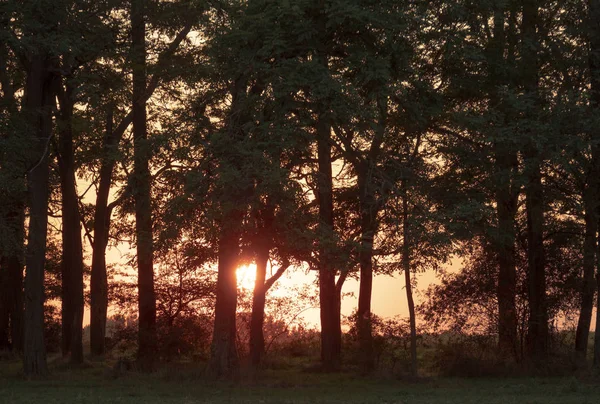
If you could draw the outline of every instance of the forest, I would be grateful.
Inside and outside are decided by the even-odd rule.
[[[411,380],[433,376],[600,374],[599,283],[600,275],[600,0],[0,0],[0,367],[19,362],[18,373],[29,379],[49,378],[58,365],[76,374],[92,366],[104,366],[114,373],[153,373],[166,366],[193,364],[202,369],[201,379],[235,381],[293,363],[319,375],[353,372],[362,377],[390,375]],[[394,275],[404,283],[389,300],[407,300],[408,316],[386,318],[373,314],[374,278]],[[358,282],[357,305],[349,317],[340,312],[349,279]],[[315,276],[308,288],[279,288],[287,275],[298,271]],[[318,307],[320,322],[314,328],[297,318],[308,307]],[[256,268],[251,289],[239,287],[240,267]],[[424,272],[436,278],[430,286],[416,281]],[[118,250],[125,250],[118,265],[108,256]]]

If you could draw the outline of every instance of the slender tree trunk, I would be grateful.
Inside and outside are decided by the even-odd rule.
[[[256,368],[260,365],[264,352],[265,346],[263,329],[264,321],[266,294],[267,291],[265,287],[267,266],[269,258],[269,250],[268,246],[259,246],[257,253],[256,266],[257,267],[253,297],[250,330],[250,357],[252,366]]]
[[[108,283],[106,265],[106,250],[108,241],[111,218],[111,208],[108,202],[113,172],[117,157],[118,146],[125,131],[133,119],[133,112],[125,116],[113,131],[113,112],[111,106],[108,112],[106,133],[103,148],[98,191],[96,199],[94,219],[94,241],[92,259],[91,282],[91,304],[90,335],[91,351],[93,355],[103,355],[105,351],[105,341],[108,299]],[[157,66],[174,54],[191,29],[191,24],[187,24],[177,35],[166,50],[159,56]],[[150,80],[142,98],[145,103],[156,89],[160,81],[161,75],[156,72]]]
[[[148,371],[153,369],[157,351],[156,320],[156,300],[154,288],[151,191],[151,177],[149,167],[149,161],[151,157],[147,136],[146,99],[146,79],[145,14],[146,0],[132,0],[131,7],[133,79],[133,111],[134,161],[134,189],[133,193],[135,202],[137,256],[138,270],[138,284],[139,332],[139,347],[138,358],[142,369]]]
[[[79,364],[83,362],[83,351],[82,334],[84,303],[83,291],[84,287],[83,276],[83,250],[81,236],[79,201],[76,188],[75,166],[72,123],[73,115],[73,87],[67,82],[66,91],[61,97],[60,113],[59,166],[62,200],[62,261],[61,265],[62,283],[62,350],[63,356],[70,356],[71,363]]]
[[[499,268],[497,292],[498,304],[498,331],[499,335],[498,346],[500,355],[511,360],[516,360],[518,356],[518,343],[516,303],[516,289],[517,285],[516,266],[516,250],[515,245],[516,239],[515,222],[517,199],[512,190],[511,180],[505,177],[511,176],[511,161],[517,157],[511,153],[506,154],[500,150],[496,154],[497,160],[497,167],[501,172],[501,177],[496,194],[496,198],[498,222],[498,240],[496,244],[496,253]]]
[[[48,71],[47,59],[41,55],[33,55],[28,69],[26,87],[26,107],[27,113],[31,114],[32,134],[34,142],[33,164],[28,173],[27,179],[30,215],[27,248],[25,284],[25,308],[24,353],[23,357],[24,371],[27,376],[39,376],[47,374],[46,351],[44,340],[44,273],[48,217],[49,177],[48,145],[52,131],[52,122],[50,113],[52,102],[51,92],[53,77]]]
[[[209,364],[209,373],[212,377],[222,379],[236,379],[239,375],[239,360],[236,344],[237,279],[236,272],[239,263],[241,227],[246,214],[247,204],[247,199],[253,188],[251,182],[241,180],[236,183],[225,183],[223,193],[226,197],[218,244],[218,273],[213,338],[211,346],[211,356]],[[240,77],[234,83],[232,94],[232,101],[227,124],[227,141],[231,143],[234,150],[246,136],[243,126],[249,121],[247,110],[247,88],[248,84],[244,77]],[[222,169],[227,170],[236,170],[236,178],[245,178],[241,173],[242,167],[239,160],[239,156],[227,149],[222,149],[219,156]],[[231,201],[235,201],[235,206],[231,206]]]
[[[239,234],[238,230],[241,225],[241,215],[237,212],[233,212],[228,216],[228,220],[222,226],[218,249],[218,274],[214,326],[209,372],[212,377],[220,379],[236,379],[239,371],[239,362],[236,343],[237,280],[236,273],[240,251],[239,244]]]
[[[583,363],[585,362],[588,346],[589,335],[594,303],[594,297],[596,289],[595,277],[596,259],[596,243],[598,222],[597,213],[597,197],[596,186],[598,178],[597,172],[590,176],[590,179],[584,196],[585,214],[585,233],[583,261],[583,283],[581,293],[581,300],[580,313],[577,326],[575,340],[575,349]]]
[[[588,0],[589,14],[589,49],[590,53],[589,62],[591,81],[591,105],[596,114],[600,111],[600,0]],[[595,369],[600,369],[600,268],[600,264],[598,264],[596,275],[597,302],[596,319],[596,328],[594,342],[594,347],[593,364]],[[592,132],[592,139],[595,143],[592,149],[592,164],[597,173],[590,176],[592,181],[597,180],[600,169],[600,146],[598,143],[600,140],[600,132],[596,130]],[[594,186],[597,192],[596,198],[600,197],[599,185],[595,181]],[[600,261],[600,252],[597,248],[596,253],[596,259]],[[598,210],[594,211],[598,221]],[[600,243],[597,239],[597,247],[600,248]],[[599,203],[596,199],[596,207]],[[598,223],[595,230],[598,231]]]
[[[403,207],[403,234],[402,257],[403,270],[405,275],[405,280],[407,299],[409,311],[410,330],[411,370],[412,377],[418,377],[417,341],[416,318],[415,307],[412,290],[410,263],[410,234],[408,218],[408,194],[406,180],[402,183],[403,191],[402,201]]]
[[[22,155],[7,153],[3,158],[1,171],[7,170],[11,182],[10,186],[11,190],[2,199],[4,219],[8,233],[4,234],[5,240],[0,245],[0,295],[0,306],[3,305],[6,311],[6,320],[0,320],[3,325],[0,333],[6,332],[6,338],[10,337],[10,347],[13,351],[22,352],[23,348],[23,269],[24,265],[25,209],[26,192],[25,185],[25,170],[22,164]],[[17,116],[18,112],[15,90],[8,67],[9,54],[7,46],[0,46],[0,84],[3,95],[2,99],[7,117]],[[20,133],[2,133],[1,136],[9,141],[19,141]],[[7,23],[5,16],[0,19],[0,23]]]
[[[7,281],[10,291],[8,300],[9,304],[11,347],[14,352],[23,352],[23,334],[24,330],[23,317],[24,313],[23,300],[23,275],[24,229],[25,213],[22,205],[15,214],[16,218],[16,241],[17,245],[16,249],[5,261],[4,267],[7,272]]]
[[[596,326],[594,340],[593,367],[597,370],[600,370],[600,332],[599,328],[600,320],[600,292],[596,294]],[[600,291],[600,273],[600,269],[598,269],[596,274],[597,290]]]
[[[102,356],[105,352],[105,342],[108,301],[108,284],[106,262],[106,250],[108,242],[110,219],[110,211],[108,207],[108,201],[112,180],[112,175],[116,159],[116,153],[120,136],[114,132],[112,128],[113,123],[112,108],[107,115],[107,123],[100,174],[95,206],[94,225],[94,237],[90,286],[91,309],[90,314],[90,342],[92,355]]]
[[[498,284],[497,289],[498,311],[498,349],[501,356],[509,360],[516,360],[518,356],[518,347],[516,301],[516,244],[515,221],[518,195],[514,190],[514,182],[515,168],[518,164],[517,154],[508,143],[498,139],[494,144],[494,153],[497,176],[495,196],[498,225],[498,234],[493,246],[498,260]],[[505,28],[504,30],[506,6],[505,2],[497,2],[494,11],[494,35],[490,43],[489,64],[490,103],[501,115],[500,126],[504,125],[506,121],[503,101],[499,93],[499,87],[509,84],[505,72],[506,61],[504,56],[506,45]]]
[[[372,332],[372,316],[371,309],[373,274],[373,250],[376,227],[377,213],[374,198],[369,181],[372,175],[370,168],[366,162],[364,166],[360,168],[358,176],[360,195],[360,206],[361,238],[359,256],[360,275],[359,296],[357,315],[357,326],[359,343],[361,370],[365,373],[372,371],[374,364],[373,339]]]
[[[10,349],[9,334],[9,303],[7,298],[9,293],[8,288],[8,279],[5,258],[0,255],[0,291],[2,292],[2,296],[0,296],[0,351]]]
[[[24,250],[24,224],[25,218],[24,203],[20,196],[11,195],[7,203],[8,212],[4,216],[7,231],[4,235],[6,242],[1,246],[0,259],[0,349],[10,349],[16,352],[22,352],[23,348],[23,272]],[[19,182],[21,178],[17,175],[14,180]]]
[[[538,41],[537,34],[538,12],[538,5],[536,0],[523,0],[522,36],[522,76],[523,84],[529,104],[526,115],[528,130],[524,149],[526,209],[528,240],[528,286],[530,315],[528,325],[528,353],[531,360],[541,365],[548,355],[549,346],[548,317],[546,299],[545,255],[543,242],[544,210],[543,190],[541,168],[541,155],[535,140],[537,136],[535,126],[536,110],[539,106],[538,85]]]
[[[338,335],[338,324],[340,320],[338,312],[338,300],[336,291],[335,270],[331,265],[330,248],[327,244],[331,242],[322,240],[319,250],[319,286],[321,333],[321,358],[323,369],[327,371],[339,370],[341,349],[340,343],[341,339]],[[322,237],[331,237],[333,233],[333,214],[331,148],[329,141],[330,137],[330,126],[322,114],[317,125],[318,135],[318,191],[320,226]]]

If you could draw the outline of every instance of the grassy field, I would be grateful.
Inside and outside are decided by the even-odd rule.
[[[395,403],[538,403],[542,404],[561,403],[600,403],[600,380],[578,380],[574,378],[540,379],[429,379],[416,382],[360,378],[349,373],[333,374],[322,374],[288,370],[268,373],[257,382],[241,382],[237,385],[210,382],[203,379],[202,372],[196,368],[164,368],[153,374],[147,375],[130,372],[115,378],[110,369],[99,364],[92,365],[84,369],[72,370],[55,366],[48,380],[25,381],[19,374],[19,362],[0,362],[0,403],[140,403],[144,404],[197,403]]]

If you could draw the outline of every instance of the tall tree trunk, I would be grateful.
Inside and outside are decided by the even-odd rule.
[[[218,245],[218,274],[213,337],[211,347],[211,357],[209,363],[209,373],[213,378],[228,379],[236,379],[239,374],[239,360],[236,344],[237,279],[236,272],[239,263],[241,227],[246,213],[248,196],[252,189],[252,184],[241,172],[243,168],[236,153],[231,153],[230,149],[224,148],[218,151],[222,170],[233,170],[238,171],[234,176],[240,180],[235,183],[228,182],[224,184],[223,194],[225,198],[222,205],[224,209]],[[231,108],[229,112],[227,127],[227,140],[233,147],[234,152],[246,135],[243,127],[250,119],[247,112],[247,80],[243,77],[239,77],[233,84]],[[231,206],[231,201],[236,201],[235,206]],[[234,175],[230,171],[227,175]]]
[[[62,284],[62,350],[63,356],[69,355],[71,363],[79,364],[83,362],[83,351],[82,334],[84,303],[83,260],[83,250],[81,236],[79,205],[76,183],[73,137],[73,87],[67,82],[65,93],[60,96],[59,165],[62,200],[62,260],[61,264]]]
[[[341,362],[341,333],[338,296],[336,289],[336,272],[331,263],[331,240],[321,240],[318,250],[319,262],[319,290],[321,333],[321,360],[323,369],[327,371],[334,371],[339,369]],[[316,125],[318,169],[317,178],[317,192],[319,207],[319,225],[321,236],[326,239],[333,237],[334,231],[333,187],[331,149],[331,125],[326,105],[320,105]],[[324,69],[328,69],[328,59],[323,43],[317,52],[316,57],[317,61]],[[319,22],[321,33],[325,32],[323,16]]]
[[[25,307],[24,352],[23,359],[24,371],[27,376],[38,376],[47,374],[46,350],[44,340],[44,273],[48,219],[49,173],[48,146],[52,132],[51,108],[52,102],[52,85],[53,77],[48,71],[48,62],[44,56],[36,54],[32,56],[27,72],[26,93],[26,112],[31,115],[30,123],[34,144],[33,163],[28,173],[27,179],[30,215],[27,248],[25,284]]]
[[[0,333],[6,333],[6,339],[10,338],[10,347],[13,351],[22,352],[23,348],[23,283],[25,206],[26,195],[25,182],[25,170],[22,164],[23,156],[12,153],[6,153],[3,157],[1,171],[7,170],[8,177],[10,182],[10,191],[2,197],[2,212],[7,232],[3,235],[4,240],[0,245],[0,292],[0,304],[6,311],[6,321],[0,320],[5,325],[0,329]],[[8,67],[9,54],[7,46],[0,46],[0,84],[3,95],[2,100],[6,116],[10,119],[18,114],[17,102],[15,96],[15,90]],[[1,133],[1,137],[10,141],[19,141],[19,133]],[[7,23],[5,16],[0,19],[0,23]]]
[[[250,357],[252,366],[257,367],[260,365],[265,346],[263,329],[266,297],[266,290],[265,288],[267,265],[269,258],[269,247],[264,245],[259,245],[256,254],[256,273],[254,290],[253,294],[252,309],[250,328]]]
[[[340,363],[341,348],[340,343],[341,339],[338,335],[338,324],[340,320],[338,312],[338,301],[336,289],[336,273],[331,264],[330,240],[322,240],[319,247],[319,287],[321,334],[321,358],[323,369],[327,371],[333,371],[339,369]],[[322,113],[317,124],[318,148],[318,194],[321,235],[326,238],[333,237],[333,195],[330,136],[330,126]]]
[[[7,299],[9,307],[11,347],[14,352],[23,352],[23,334],[24,330],[23,317],[24,313],[23,302],[23,286],[24,236],[25,212],[22,203],[13,214],[15,234],[15,247],[13,251],[4,261],[2,265],[7,274],[7,280],[8,292]]]
[[[147,136],[146,99],[146,81],[145,12],[146,0],[132,0],[131,7],[133,80],[133,109],[134,163],[134,188],[133,192],[135,203],[137,255],[138,271],[139,346],[138,359],[143,370],[153,370],[157,352],[156,319],[156,300],[154,288],[153,255],[152,215],[151,198],[151,177],[149,167],[149,161],[151,157]]]
[[[583,263],[583,281],[581,293],[580,311],[575,338],[575,349],[583,363],[585,362],[588,346],[589,335],[594,303],[594,296],[596,288],[595,279],[596,242],[598,222],[597,213],[597,197],[596,186],[598,178],[598,171],[589,177],[588,184],[586,188],[584,197],[585,213],[585,233]]]
[[[362,372],[367,373],[372,371],[374,365],[371,306],[372,294],[373,272],[373,255],[374,239],[376,231],[377,212],[372,187],[369,181],[372,177],[372,173],[368,162],[364,162],[358,173],[358,177],[360,197],[360,212],[361,236],[359,256],[360,276],[358,309],[357,312],[357,325],[359,344],[361,368]]]
[[[498,233],[494,242],[494,248],[498,263],[497,299],[498,303],[498,352],[508,360],[516,360],[518,356],[518,343],[516,301],[516,241],[515,222],[518,194],[514,189],[514,183],[515,169],[518,164],[517,154],[510,145],[500,139],[494,142],[495,169],[497,176],[495,195],[498,226]],[[506,61],[504,56],[506,45],[505,28],[504,30],[506,6],[505,2],[496,2],[494,10],[494,35],[490,43],[489,66],[490,105],[500,113],[500,127],[506,123],[504,105],[499,92],[500,87],[509,84],[505,72]]]
[[[529,104],[526,115],[528,129],[524,149],[526,208],[528,240],[528,277],[529,309],[530,315],[528,323],[528,352],[530,359],[540,365],[547,357],[549,346],[548,317],[546,299],[545,255],[543,242],[544,210],[543,190],[541,168],[541,155],[536,141],[535,119],[539,105],[538,84],[538,54],[539,48],[537,35],[538,13],[538,5],[536,0],[523,0],[522,34],[522,75],[523,85]]]
[[[9,292],[8,287],[8,281],[7,276],[8,272],[5,266],[6,262],[4,257],[0,255],[0,291],[2,292],[2,296],[0,296],[0,351],[10,349],[9,334],[9,321],[10,317],[9,312],[9,303],[7,297]]]
[[[103,147],[98,192],[96,198],[94,221],[94,241],[93,245],[91,279],[90,284],[91,296],[90,340],[92,355],[103,355],[105,351],[105,341],[108,300],[108,285],[106,265],[106,250],[108,241],[112,207],[108,202],[113,172],[117,157],[118,146],[124,133],[133,120],[133,111],[125,116],[113,131],[113,109],[109,107],[106,132]],[[192,24],[187,24],[177,35],[165,51],[159,57],[156,65],[160,65],[174,54],[191,29]],[[155,73],[150,80],[142,99],[146,102],[155,90],[160,82],[161,74]]]
[[[112,129],[113,122],[112,109],[109,109],[107,116],[106,132],[103,147],[99,182],[95,205],[94,226],[94,235],[90,287],[91,308],[90,313],[90,342],[92,354],[99,356],[105,354],[105,342],[108,301],[108,284],[106,262],[106,250],[108,242],[110,219],[110,211],[108,207],[108,201],[112,180],[112,175],[116,161],[116,151],[121,136]]]
[[[239,370],[239,361],[236,344],[237,281],[236,272],[239,260],[238,259],[240,253],[238,229],[241,225],[241,216],[236,211],[228,215],[228,220],[222,224],[221,234],[218,247],[218,275],[214,325],[209,372],[214,378],[233,379],[237,378]]]
[[[589,62],[591,81],[591,105],[596,114],[600,111],[600,0],[588,0],[589,14],[589,51],[590,53]],[[594,341],[594,349],[593,364],[596,369],[600,369],[600,263],[596,275],[596,279],[597,283],[596,287],[597,291],[596,329]],[[598,143],[600,140],[600,133],[597,129],[592,132],[591,137],[594,143],[592,150],[592,164],[597,173],[590,176],[592,181],[597,180],[600,169],[600,146]],[[598,183],[594,181],[594,185],[596,192],[596,199],[600,197],[600,192]],[[597,260],[600,259],[600,251],[596,250]],[[595,210],[596,218],[598,221],[598,211]],[[597,241],[597,247],[600,247],[600,242]],[[598,208],[598,199],[595,204]],[[598,225],[596,225],[596,231],[598,231]]]
[[[403,234],[402,257],[403,270],[405,275],[405,280],[407,299],[409,311],[410,331],[411,373],[413,377],[418,377],[417,343],[416,318],[415,307],[412,290],[410,263],[410,234],[408,216],[409,218],[408,207],[408,193],[406,180],[403,180],[402,187],[403,220]]]

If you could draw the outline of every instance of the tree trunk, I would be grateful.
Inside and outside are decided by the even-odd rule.
[[[79,206],[79,201],[76,188],[76,182],[72,122],[73,116],[73,87],[67,82],[65,93],[61,95],[60,111],[59,166],[62,202],[62,260],[61,264],[62,284],[62,350],[63,356],[70,356],[71,363],[78,364],[83,363],[83,351],[82,334],[84,303],[83,260]]]
[[[590,179],[584,196],[585,214],[585,233],[583,261],[583,281],[581,293],[580,312],[576,331],[575,342],[575,349],[580,359],[585,363],[587,352],[590,328],[594,304],[594,295],[596,290],[596,286],[594,277],[595,271],[596,247],[596,243],[598,220],[596,212],[597,208],[597,197],[596,186],[598,178],[597,172],[589,176]]]
[[[5,263],[2,265],[7,273],[7,283],[10,290],[8,295],[10,322],[10,327],[11,347],[14,352],[23,352],[23,333],[24,329],[23,318],[24,313],[23,306],[23,266],[24,236],[24,222],[25,216],[24,209],[21,207],[16,215],[17,222],[16,225],[16,241],[19,247],[9,257],[5,259]]]
[[[321,334],[321,358],[323,369],[327,371],[333,371],[339,369],[340,363],[341,348],[340,344],[341,338],[338,334],[339,323],[338,300],[336,291],[335,270],[331,265],[331,253],[329,245],[332,240],[321,240],[319,248],[319,287]],[[318,194],[321,237],[328,238],[333,237],[333,195],[330,136],[330,126],[322,113],[317,124],[318,138]]]
[[[154,288],[151,191],[151,177],[149,167],[149,161],[151,157],[147,136],[146,99],[146,59],[145,36],[145,0],[132,0],[131,7],[133,80],[133,108],[134,166],[133,192],[135,203],[137,255],[138,271],[139,347],[138,358],[142,369],[148,371],[153,370],[157,352],[156,319],[156,300]]]
[[[537,34],[538,6],[536,0],[524,0],[523,5],[522,34],[522,75],[523,85],[529,105],[525,114],[528,128],[524,149],[526,207],[528,242],[528,277],[529,307],[530,315],[528,325],[528,353],[531,360],[537,364],[541,364],[547,357],[549,346],[548,317],[546,299],[546,287],[545,258],[543,240],[544,210],[543,191],[541,168],[541,157],[536,141],[535,119],[539,105],[538,86],[538,41]]]
[[[4,233],[4,240],[0,245],[0,305],[6,310],[4,316],[0,321],[3,325],[0,329],[0,333],[6,336],[0,338],[6,342],[10,339],[10,347],[13,351],[22,352],[23,348],[23,283],[25,206],[26,195],[25,182],[25,170],[21,154],[8,153],[3,156],[1,171],[6,170],[10,183],[10,191],[4,195],[1,202],[7,233]],[[17,116],[18,110],[15,92],[8,66],[8,48],[0,45],[0,84],[3,95],[2,100],[7,117]],[[2,133],[1,137],[10,141],[19,141],[20,133]],[[0,22],[7,23],[3,17]]]
[[[103,148],[99,182],[95,205],[94,226],[94,237],[90,286],[91,309],[90,316],[90,336],[91,354],[99,356],[105,354],[105,342],[108,299],[108,284],[106,262],[106,250],[108,241],[111,212],[108,208],[108,201],[112,180],[112,175],[116,159],[116,150],[121,136],[114,132],[112,128],[113,120],[111,108],[107,116],[107,125]]]
[[[4,257],[0,255],[0,291],[2,292],[2,296],[0,296],[0,351],[6,350],[10,350],[9,333],[9,302],[7,297],[9,293],[8,280],[8,271],[5,267],[6,262]]]
[[[600,109],[600,0],[588,0],[589,14],[589,52],[590,50],[589,62],[591,82],[591,104],[593,111],[597,114]],[[594,349],[593,364],[595,369],[600,369],[600,269],[600,265],[597,269],[596,278],[597,283],[596,288],[598,292],[597,294],[596,327],[594,342]],[[600,137],[600,133],[597,129],[592,132],[592,139],[594,143],[592,150],[592,160],[593,168],[597,170],[596,173],[590,176],[592,181],[597,180],[600,169],[600,145],[598,144]],[[596,199],[600,196],[600,191],[598,188],[598,183],[594,181],[594,186],[596,190]],[[600,251],[596,250],[596,259],[600,259]],[[598,211],[594,211],[598,221]],[[600,243],[597,239],[597,247],[600,248]],[[595,230],[598,231],[598,223]],[[598,201],[596,200],[596,206],[598,206]]]
[[[371,307],[373,275],[373,255],[374,239],[376,231],[377,212],[374,199],[372,192],[372,186],[368,180],[373,176],[367,162],[358,170],[358,178],[360,197],[360,209],[361,237],[359,255],[360,277],[358,309],[357,312],[357,327],[359,343],[361,370],[365,373],[370,373],[373,369],[374,363]]]
[[[410,235],[408,217],[408,196],[406,180],[402,183],[403,191],[402,201],[403,205],[403,234],[402,257],[403,269],[405,276],[405,280],[407,299],[409,311],[410,330],[411,374],[414,377],[418,377],[417,339],[415,306],[413,298],[410,265]]]
[[[108,200],[112,180],[112,176],[117,156],[118,146],[125,131],[133,119],[133,111],[125,116],[113,131],[113,114],[112,107],[108,108],[106,135],[103,147],[98,191],[96,199],[94,221],[94,239],[90,287],[91,291],[91,304],[90,335],[91,351],[93,355],[103,355],[105,351],[105,341],[108,299],[108,285],[106,265],[106,255],[111,217],[111,210]],[[166,50],[159,56],[157,65],[161,65],[161,61],[168,59],[174,54],[191,29],[191,25],[187,24],[177,35]],[[155,73],[150,80],[142,99],[146,102],[160,83],[161,74]]]
[[[516,243],[515,220],[517,208],[518,192],[515,192],[515,170],[518,165],[518,157],[512,146],[501,139],[501,134],[499,139],[494,142],[495,169],[497,176],[495,195],[498,226],[498,233],[494,242],[494,248],[498,263],[497,299],[498,303],[498,350],[500,355],[506,359],[514,361],[518,358],[518,345],[516,303]],[[498,1],[494,10],[494,34],[491,40],[488,63],[489,67],[490,104],[500,116],[500,127],[506,123],[506,113],[499,89],[509,83],[505,71],[506,62],[504,54],[506,46],[506,41],[504,25],[505,21],[506,4]]]
[[[214,326],[209,372],[212,377],[219,379],[236,379],[239,371],[239,362],[236,345],[236,321],[237,299],[237,280],[236,273],[240,251],[238,230],[241,223],[241,215],[234,211],[222,226],[218,249],[218,274]]]
[[[250,330],[250,353],[251,365],[256,368],[260,365],[265,346],[263,329],[264,321],[266,294],[267,291],[265,287],[267,266],[269,258],[269,250],[268,246],[259,246],[257,253],[256,264],[256,275],[253,296]]]
[[[48,146],[52,132],[51,107],[53,103],[51,93],[53,77],[48,71],[46,57],[34,54],[28,67],[26,87],[26,100],[25,104],[27,113],[31,114],[31,129],[34,142],[32,165],[28,173],[27,179],[30,215],[27,248],[25,284],[25,307],[24,352],[23,359],[24,371],[27,376],[41,376],[47,374],[46,350],[44,340],[44,273],[48,216],[49,179]]]

